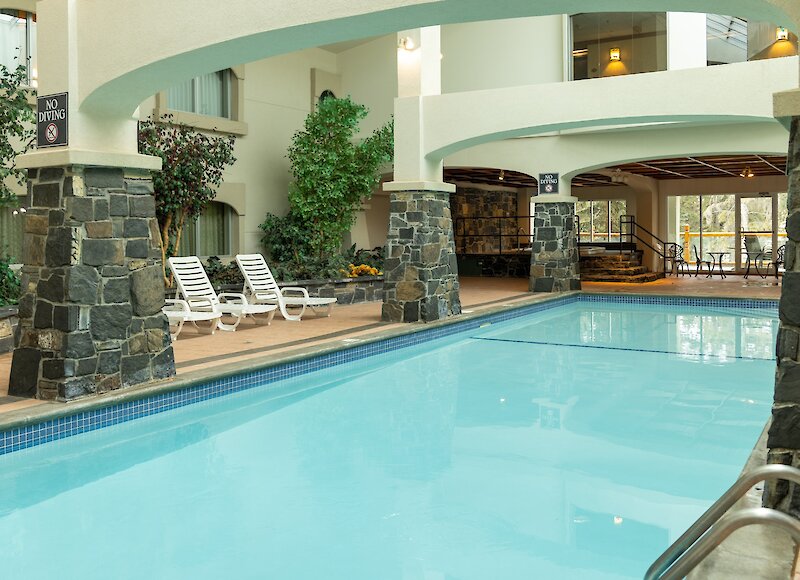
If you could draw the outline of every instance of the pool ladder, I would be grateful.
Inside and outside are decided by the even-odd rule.
[[[800,543],[800,520],[774,509],[766,508],[747,508],[725,513],[755,485],[761,482],[777,479],[786,480],[800,485],[800,469],[785,465],[772,464],[760,467],[742,475],[708,510],[650,566],[644,577],[645,580],[677,580],[685,577],[726,538],[737,529],[752,524],[761,524],[774,526],[785,530],[794,539],[795,551]]]

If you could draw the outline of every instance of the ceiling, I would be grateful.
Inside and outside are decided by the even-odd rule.
[[[755,177],[786,175],[786,155],[763,155],[753,154],[751,155],[723,155],[686,157],[652,160],[616,165],[607,167],[604,173],[590,172],[581,174],[572,179],[572,187],[613,186],[624,185],[624,183],[612,181],[611,175],[606,173],[619,171],[621,175],[630,174],[641,175],[659,180],[720,178],[731,177],[741,178],[741,174],[749,168]],[[444,182],[460,182],[517,188],[529,187],[536,188],[538,183],[536,178],[528,174],[503,169],[503,179],[500,179],[501,168],[463,167],[450,167],[444,169]]]
[[[537,179],[527,174],[519,172],[507,170],[502,170],[502,180],[500,174],[501,170],[496,168],[463,167],[465,168],[444,168],[444,182],[465,182],[469,183],[516,188],[523,188],[527,187],[538,188],[538,183]]]

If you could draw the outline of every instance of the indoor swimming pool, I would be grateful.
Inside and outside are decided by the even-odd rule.
[[[0,465],[0,558],[3,578],[106,578],[435,579],[640,579],[651,562],[736,479],[770,414],[775,367],[776,304],[732,308],[679,304],[677,300],[651,304],[582,299],[509,320],[479,322],[460,333],[355,360],[2,455]]]

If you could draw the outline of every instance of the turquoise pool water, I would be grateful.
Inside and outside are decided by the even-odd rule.
[[[736,478],[769,415],[773,387],[775,314],[659,306],[578,303],[274,384],[2,456],[0,464],[0,577],[12,579],[64,578],[475,579],[640,579],[650,562]]]

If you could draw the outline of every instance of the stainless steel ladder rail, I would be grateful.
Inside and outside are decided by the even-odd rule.
[[[800,470],[790,466],[773,464],[760,467],[744,474],[662,554],[654,561],[644,576],[644,580],[676,580],[684,577],[728,536],[736,530],[744,526],[758,523],[777,526],[786,531],[792,536],[796,548],[800,543],[800,520],[774,509],[766,508],[745,508],[726,515],[727,511],[755,485],[763,481],[783,479],[800,485]]]

